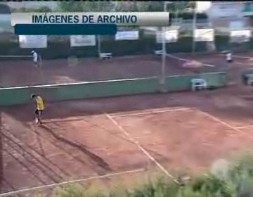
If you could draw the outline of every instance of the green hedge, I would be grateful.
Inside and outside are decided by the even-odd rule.
[[[184,12],[176,14],[177,13],[171,12],[170,13],[170,17],[171,19],[176,17],[177,16],[178,18],[187,19],[193,19],[194,13],[192,12]],[[208,19],[208,18],[207,14],[203,13],[197,13],[196,15],[196,19]]]
[[[155,38],[148,37],[135,41],[115,41],[111,39],[102,41],[101,44],[101,52],[111,52],[115,56],[129,55],[148,54],[153,53],[154,50],[161,49],[161,44],[157,44]],[[93,57],[97,56],[97,46],[87,47],[70,47],[70,43],[65,41],[65,42],[48,41],[48,47],[44,49],[38,49],[37,51],[42,55],[43,59],[51,59],[66,58],[70,56],[85,57]],[[30,55],[31,49],[23,49],[19,48],[19,42],[4,42],[3,40],[0,44],[1,45],[0,50],[0,55]],[[192,37],[181,37],[177,43],[167,43],[167,53],[187,52],[191,52],[192,48]],[[206,43],[202,42],[196,43],[196,51],[206,51]]]
[[[151,54],[155,50],[159,50],[162,48],[161,44],[157,44],[155,36],[145,35],[145,37],[141,31],[140,35],[141,39],[132,41],[115,41],[113,36],[105,36],[101,37],[101,52],[111,52],[115,56],[132,55],[147,54]],[[58,41],[49,38],[48,43],[48,48],[44,49],[38,49],[38,52],[42,55],[43,59],[53,59],[66,58],[70,56],[85,57],[93,57],[97,56],[97,46],[85,47],[70,47],[69,39]],[[18,39],[13,39],[10,41],[0,41],[0,56],[7,55],[29,55],[31,50],[32,49],[23,49],[19,48]],[[178,53],[183,52],[187,53],[192,51],[192,37],[188,36],[183,37],[179,37],[178,42],[174,43],[166,43],[167,53]],[[218,51],[226,50],[230,49],[241,50],[249,50],[253,45],[252,41],[247,43],[238,45],[229,43],[229,36],[215,36],[215,44]],[[196,42],[196,47],[195,48],[196,52],[202,52],[207,51],[207,46],[206,42]],[[0,60],[4,60],[2,57]]]

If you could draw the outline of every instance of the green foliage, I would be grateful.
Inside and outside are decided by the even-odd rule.
[[[144,12],[163,11],[164,3],[163,1],[110,1],[100,1],[102,2],[96,1],[83,1],[78,2],[64,1],[63,2],[59,2],[59,6],[61,11],[70,11],[68,12],[75,11],[87,11],[85,12],[92,11],[108,11],[108,12],[112,11],[125,12],[125,11],[132,12]],[[177,11],[181,12],[189,8],[193,7],[193,2],[189,1],[185,1],[179,2],[181,1],[177,2],[172,2],[171,4],[167,4],[167,11]]]
[[[156,39],[154,35],[144,35],[140,32],[140,40],[135,40],[129,41],[125,40],[119,41],[115,41],[113,36],[107,36],[102,37],[101,44],[101,52],[109,52],[113,53],[113,56],[133,55],[152,54],[154,50],[161,50],[161,44],[156,44]],[[97,57],[97,46],[77,47],[70,47],[69,38],[62,40],[51,39],[49,35],[48,42],[48,47],[44,49],[38,49],[37,51],[41,54],[43,59],[53,59],[68,58],[69,56],[86,57]],[[0,41],[0,55],[25,55],[30,54],[30,49],[24,49],[20,48],[16,37],[13,41],[5,40]],[[192,48],[192,37],[188,35],[180,36],[178,42],[174,43],[166,43],[167,53],[191,52]],[[218,49],[223,49],[226,45],[228,41],[228,37],[222,37],[216,36],[216,45]],[[206,51],[206,42],[196,42],[196,51]]]
[[[114,11],[114,3],[110,1],[74,1],[76,2],[70,1],[62,1],[58,3],[60,10],[60,11],[67,12],[94,12],[103,11],[107,12]]]
[[[213,197],[217,196],[218,197],[220,196],[225,197],[229,197],[230,195],[229,190],[227,190],[226,183],[213,175],[209,174],[209,175],[196,178],[191,185],[192,191],[196,192],[208,197],[208,196]]]
[[[152,1],[118,1],[116,4],[115,10],[118,11],[130,11],[137,12],[154,11],[163,11],[163,2],[161,1],[162,2],[156,1],[158,2]]]
[[[192,8],[194,8],[195,2],[193,1],[177,1],[173,2],[169,4],[167,4],[167,11],[172,12],[184,12],[189,9]]]
[[[49,7],[45,6],[42,6],[38,8],[29,8],[23,7],[18,10],[21,12],[52,12],[52,11]]]
[[[57,190],[53,197],[252,197],[253,195],[253,155],[245,155],[244,156],[236,159],[230,166],[229,172],[229,176],[227,179],[223,180],[210,173],[200,176],[193,178],[191,182],[187,183],[183,188],[165,178],[161,178],[150,181],[137,186],[131,190],[125,190],[121,188],[120,190],[116,190],[108,194],[91,193],[87,193],[82,187],[78,186],[65,187]]]
[[[70,186],[66,186],[61,188],[57,188],[54,192],[53,197],[81,197],[86,196],[86,192],[84,188],[79,185],[72,185]]]
[[[191,12],[185,12],[177,13],[177,14],[174,12],[170,12],[170,17],[173,18],[177,17],[179,18],[183,18],[181,19],[186,20],[193,19],[193,13]],[[197,13],[196,16],[197,19],[207,19],[208,17],[206,13]]]
[[[10,10],[9,6],[4,4],[0,4],[0,14],[10,14]]]

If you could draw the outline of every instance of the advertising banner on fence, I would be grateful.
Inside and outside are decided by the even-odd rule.
[[[138,40],[139,38],[139,31],[120,31],[116,33],[115,36],[115,40]]]
[[[249,30],[233,30],[231,31],[230,32],[230,42],[232,43],[236,43],[249,42],[251,37],[251,31]]]
[[[19,35],[19,40],[20,48],[47,48],[47,36],[45,35]]]
[[[212,42],[214,39],[214,29],[195,29],[194,32],[194,38],[195,42]]]
[[[75,47],[88,46],[95,46],[96,44],[96,39],[95,35],[74,35],[70,36],[70,43],[71,47]]]
[[[165,41],[166,43],[170,43],[177,42],[178,38],[178,30],[166,30],[165,33]],[[160,31],[159,31],[157,32],[156,33],[156,42],[158,43],[162,43],[163,41],[163,37],[164,33]]]

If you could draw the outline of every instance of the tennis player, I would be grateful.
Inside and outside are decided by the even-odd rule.
[[[35,122],[38,124],[42,124],[42,112],[44,111],[45,107],[44,102],[42,97],[38,95],[32,94],[31,97],[35,102],[36,106],[35,113],[36,117],[35,118]]]
[[[38,53],[37,52],[33,50],[31,53],[32,53],[33,57],[33,62],[36,67],[38,66]]]

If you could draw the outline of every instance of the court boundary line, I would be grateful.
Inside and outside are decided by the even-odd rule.
[[[105,112],[106,117],[111,120],[112,123],[122,132],[129,138],[129,140],[133,142],[139,149],[146,157],[155,163],[165,175],[167,175],[174,183],[179,184],[180,184],[177,179],[162,166],[155,158],[151,156],[149,152],[144,149],[137,140],[136,140],[121,126],[113,117],[106,113]]]
[[[114,113],[108,114],[112,117],[119,117],[134,116],[145,115],[154,114],[170,112],[183,111],[191,110],[192,109],[185,107],[181,107],[183,108],[169,108],[162,110],[162,108],[153,109],[149,110],[139,110],[139,113],[138,111],[131,113]],[[155,111],[152,111],[153,110]]]
[[[234,131],[239,132],[237,133],[241,133],[247,136],[247,133],[244,132],[239,129],[240,128],[235,127],[228,123],[215,116],[212,115],[206,112],[198,110],[195,110],[200,113],[201,113],[210,118],[231,129]]]
[[[94,176],[86,178],[73,180],[61,182],[60,183],[56,183],[34,187],[22,189],[9,192],[3,193],[0,194],[0,197],[4,197],[13,195],[18,194],[24,193],[37,190],[50,188],[59,186],[66,185],[72,183],[84,182],[96,179],[101,179],[105,178],[118,176],[120,175],[136,173],[145,171],[145,168],[139,168],[139,169],[124,171],[113,173],[111,173],[103,175]]]
[[[121,117],[132,116],[145,115],[162,113],[178,111],[186,111],[191,109],[192,108],[183,107],[179,108],[179,107],[177,108],[154,108],[146,110],[142,110],[128,111],[123,112],[107,113],[108,114],[113,117]],[[63,122],[82,121],[85,117],[89,118],[90,117],[95,117],[102,116],[105,114],[101,113],[99,114],[94,114],[82,116],[69,117],[61,118],[55,118],[45,119],[44,122],[46,123]]]
[[[236,55],[232,55],[232,57],[244,59],[253,59],[253,57],[246,56]]]
[[[253,124],[249,124],[249,125],[244,126],[240,126],[234,127],[238,129],[243,129],[251,127],[253,127]]]
[[[240,55],[232,55],[232,57],[244,59],[253,59],[253,57],[246,56]],[[223,54],[218,54],[221,56],[225,57],[225,55]]]
[[[170,56],[175,58],[176,59],[188,62],[190,61],[194,61],[202,63],[203,66],[210,67],[216,67],[216,65],[208,64],[197,60],[191,59],[182,58],[175,55],[173,55],[166,53],[166,56],[169,57],[170,57]]]

